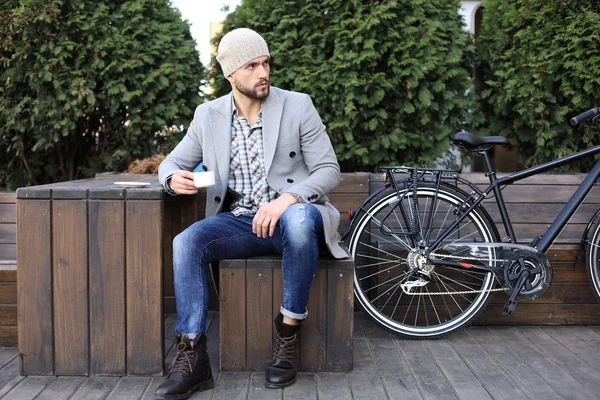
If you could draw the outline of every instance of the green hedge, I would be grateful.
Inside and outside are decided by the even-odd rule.
[[[0,6],[0,143],[0,186],[14,187],[71,179],[93,175],[96,171],[125,169],[130,161],[172,148],[171,133],[164,128],[188,124],[197,104],[201,102],[199,88],[206,75],[187,25],[167,0],[92,1],[24,0],[4,0]],[[166,135],[157,135],[162,130]]]
[[[598,131],[589,124],[572,128],[568,122],[571,117],[592,107],[600,107],[600,1],[526,0],[486,0],[482,33],[477,41],[483,85],[480,95],[487,122],[481,130],[480,134],[503,135],[519,145],[519,150],[528,164],[536,164],[598,144]],[[593,159],[571,166],[572,171],[589,167]]]
[[[348,171],[374,169],[378,165],[401,163],[431,164],[433,160],[447,153],[449,140],[455,132],[472,123],[476,106],[469,94],[471,83],[468,70],[475,51],[458,12],[458,0],[407,0],[385,1],[335,0],[246,0],[225,20],[223,32],[240,27],[249,27],[263,35],[269,45],[272,57],[272,84],[281,88],[309,93],[327,127],[343,170]],[[214,59],[212,77],[216,85],[215,96],[223,95],[231,90]]]

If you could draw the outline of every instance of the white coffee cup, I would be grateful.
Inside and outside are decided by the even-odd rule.
[[[215,184],[215,178],[214,171],[207,171],[203,172],[195,172],[193,173],[194,179],[194,186],[197,188],[201,188],[205,187],[214,186]]]

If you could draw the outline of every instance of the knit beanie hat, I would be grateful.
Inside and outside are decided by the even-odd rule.
[[[221,65],[224,75],[228,76],[255,58],[263,56],[270,56],[266,42],[259,34],[252,30],[247,28],[239,28],[229,32],[223,36],[218,46],[217,55],[217,60]]]

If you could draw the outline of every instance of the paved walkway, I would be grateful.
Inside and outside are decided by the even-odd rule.
[[[262,385],[264,373],[218,373],[214,390],[195,394],[191,399],[291,399],[308,400],[369,399],[508,399],[600,399],[600,326],[583,326],[471,327],[441,340],[417,341],[402,340],[379,328],[361,313],[355,313],[354,368],[351,373],[302,373],[296,384],[284,390],[267,390]],[[154,390],[164,378],[117,377],[23,377],[18,375],[18,360],[16,348],[0,348],[0,398],[13,400],[48,399],[152,399]],[[211,314],[209,329],[209,351],[214,372],[218,370],[218,353],[219,321],[218,314]],[[166,338],[167,365],[172,359],[174,352],[169,333]],[[172,332],[175,317],[169,316],[166,322],[167,332]]]

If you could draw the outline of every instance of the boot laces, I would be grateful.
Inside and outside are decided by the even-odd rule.
[[[272,361],[279,360],[284,361],[293,364],[294,355],[295,347],[296,334],[288,338],[284,338],[281,334],[277,334],[276,339],[274,353],[274,360]]]
[[[185,343],[181,342],[177,346],[177,353],[175,358],[170,366],[170,375],[176,372],[181,372],[186,375],[190,374],[192,370],[192,362],[194,355],[194,348],[188,348]]]

